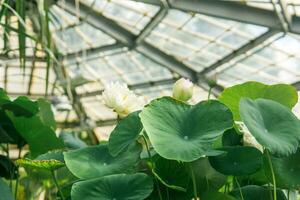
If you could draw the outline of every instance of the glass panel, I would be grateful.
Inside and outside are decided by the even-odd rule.
[[[86,49],[103,46],[109,45],[115,43],[115,40],[108,36],[108,35],[86,23],[83,23],[77,26],[64,29],[56,32],[54,36],[55,41],[58,48],[60,52],[64,53],[64,54],[77,52],[81,50]]]
[[[217,76],[218,82],[224,86],[230,86],[234,84],[243,82],[251,80],[254,80],[270,84],[281,83],[286,83],[291,84],[300,81],[300,57],[299,55],[300,37],[292,34],[288,34],[283,37],[280,33],[276,36],[278,39],[274,41],[271,39],[265,42],[268,46],[260,46],[260,50],[255,49],[248,51],[245,55],[241,56],[242,60],[237,58],[232,61],[221,66],[216,70],[209,75],[213,76]]]
[[[159,9],[158,6],[127,0],[87,0],[89,1],[84,0],[80,0],[82,3],[93,7],[94,10],[115,21],[122,26],[135,34],[139,34],[142,29],[149,23],[152,17],[156,14]]]
[[[202,71],[206,67],[208,67],[239,48],[267,31],[268,29],[264,27],[236,22],[228,20],[191,13],[186,13],[178,10],[170,9],[168,14],[164,19],[151,33],[146,39],[147,42],[155,46],[168,54],[176,57],[177,59],[198,72]]]

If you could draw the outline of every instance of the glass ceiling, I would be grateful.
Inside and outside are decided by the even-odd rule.
[[[227,1],[228,5],[237,7],[249,8],[249,12],[238,17],[225,6],[215,12],[213,5],[219,2],[202,3],[208,9],[204,12],[192,10],[193,0],[177,1],[171,1],[167,7],[163,5],[161,0],[80,0],[80,4],[74,0],[59,0],[57,4],[51,5],[51,29],[54,43],[62,58],[62,64],[66,76],[64,80],[60,80],[56,70],[50,69],[48,97],[56,108],[56,117],[59,122],[81,124],[82,120],[75,114],[74,105],[79,104],[89,119],[95,122],[94,130],[101,139],[112,129],[112,124],[98,125],[104,122],[116,119],[116,115],[102,104],[101,94],[104,88],[109,82],[114,81],[125,83],[139,95],[143,96],[147,102],[161,95],[170,95],[172,90],[172,84],[182,75],[188,78],[187,74],[192,74],[196,77],[204,77],[215,80],[220,87],[226,87],[249,80],[254,80],[270,84],[283,83],[295,84],[300,81],[300,0],[237,0]],[[6,89],[11,96],[28,95],[35,99],[44,96],[45,88],[46,65],[43,59],[38,60],[34,69],[31,68],[32,62],[28,60],[26,70],[21,70],[18,64],[18,51],[13,49],[17,47],[17,36],[12,33],[10,38],[12,50],[8,53],[9,59],[4,56],[0,55],[0,86]],[[195,88],[195,96],[191,102],[207,99],[208,93],[202,84]],[[28,39],[27,45],[29,50],[27,55],[32,57],[34,43]],[[66,82],[70,82],[73,98],[66,92]],[[281,16],[277,24],[273,24],[274,16]],[[13,19],[11,23],[17,27],[17,19]],[[288,30],[284,30],[282,23],[288,24]],[[300,105],[296,106],[295,112],[300,113]],[[256,15],[263,12],[266,19]],[[119,38],[125,38],[131,42],[126,43]],[[3,40],[0,40],[0,48],[4,47]],[[39,57],[44,57],[43,52],[39,52]],[[28,20],[28,29],[32,29]],[[87,6],[90,10],[82,9]],[[74,97],[80,100],[74,101]],[[163,8],[166,12],[162,13]]]

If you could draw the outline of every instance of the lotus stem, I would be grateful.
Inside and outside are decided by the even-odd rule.
[[[210,100],[210,98],[213,87],[210,87],[208,93],[208,100]]]
[[[15,188],[15,199],[17,199],[18,188],[19,182],[19,168],[17,165],[17,174]],[[19,150],[18,155],[18,159],[22,158],[21,157],[22,147],[20,147]],[[9,152],[9,149],[8,150]]]
[[[51,170],[51,174],[55,185],[62,199],[63,200],[65,199],[63,194],[60,188],[55,175],[54,170]]]
[[[234,177],[235,180],[239,190],[240,194],[242,200],[244,200],[244,199],[240,185],[236,177]]]
[[[198,197],[197,187],[196,180],[194,172],[190,163],[189,164],[191,175],[193,185],[193,189],[194,195],[195,200],[200,200]]]
[[[147,153],[151,163],[152,171],[154,167],[154,164],[150,151],[146,138],[144,134],[141,135],[144,141],[146,148]],[[159,188],[159,183],[155,175],[154,176],[155,184],[157,187],[157,189],[160,200],[163,200],[161,193],[160,186]],[[144,132],[144,130],[141,131]]]
[[[273,196],[274,200],[277,200],[277,196],[276,181],[275,176],[272,163],[270,155],[268,150],[266,148],[266,153],[268,160],[268,161],[270,168],[272,176],[273,186]]]

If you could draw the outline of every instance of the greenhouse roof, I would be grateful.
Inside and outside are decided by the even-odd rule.
[[[268,84],[283,83],[291,84],[300,89],[300,0],[231,0],[225,1],[211,0],[60,0],[51,6],[51,30],[54,43],[60,55],[63,66],[62,70],[55,67],[50,70],[48,96],[55,106],[63,101],[73,109],[58,109],[57,120],[62,123],[64,127],[70,127],[85,124],[95,127],[95,131],[102,131],[101,126],[110,126],[115,123],[116,115],[104,106],[101,99],[101,94],[105,86],[112,81],[124,82],[137,93],[150,100],[157,96],[170,94],[174,81],[181,77],[189,78],[198,85],[194,101],[207,98],[208,83],[212,80],[218,82],[213,92],[216,97],[223,88],[249,80],[260,81]],[[45,79],[47,71],[43,52],[39,53],[37,58],[33,56],[33,50],[34,44],[28,39],[27,63],[25,69],[20,70],[18,62],[18,51],[11,51],[7,54],[1,53],[0,82],[0,87],[4,87],[11,96],[28,95],[34,98],[43,97],[46,86]],[[10,39],[12,43],[17,40],[17,35],[10,34]],[[30,67],[33,59],[38,59],[34,67]],[[1,47],[5,46],[2,41]]]

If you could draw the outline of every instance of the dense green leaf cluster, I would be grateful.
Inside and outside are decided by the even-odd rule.
[[[140,111],[134,112],[120,120],[112,132],[108,142],[98,145],[88,146],[78,138],[66,133],[56,136],[54,119],[48,103],[43,100],[32,101],[24,97],[20,97],[13,101],[8,98],[2,90],[0,94],[0,105],[1,143],[17,144],[20,149],[25,145],[29,147],[30,154],[16,162],[17,166],[6,157],[0,159],[1,176],[10,181],[19,176],[15,170],[19,166],[24,166],[29,177],[37,175],[45,180],[52,176],[54,185],[58,188],[57,199],[86,200],[144,200],[190,200],[194,199],[209,200],[257,200],[262,199],[276,200],[295,199],[295,194],[300,187],[300,122],[291,110],[296,103],[298,98],[296,90],[291,86],[282,84],[270,86],[255,82],[248,82],[227,89],[220,95],[219,99],[203,101],[193,105],[168,97],[164,97],[153,100]],[[0,180],[0,191],[5,192],[9,199],[13,199],[5,182]]]

